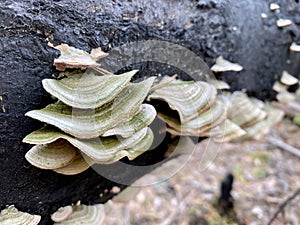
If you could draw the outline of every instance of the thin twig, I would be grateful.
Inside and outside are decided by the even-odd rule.
[[[269,143],[284,150],[289,152],[299,157],[300,157],[300,150],[286,143],[281,140],[274,137],[268,136],[266,139]]]
[[[270,220],[267,225],[271,225],[275,220],[279,214],[283,211],[286,206],[287,205],[300,194],[300,188],[299,188],[279,206],[277,210]]]

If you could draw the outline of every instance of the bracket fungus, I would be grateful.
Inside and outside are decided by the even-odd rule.
[[[95,71],[91,71],[77,74],[60,80],[50,79],[44,79],[42,82],[44,89],[52,95],[71,107],[86,109],[97,108],[109,102],[115,98],[129,83],[132,77],[136,74],[137,70],[135,70],[119,75],[113,75],[97,76]]]
[[[300,45],[299,45],[294,42],[293,42],[290,47],[290,49],[289,47],[290,51],[295,52],[300,52]]]
[[[282,92],[287,91],[288,87],[288,85],[286,85],[278,81],[276,81],[273,86],[272,89],[277,92]]]
[[[73,211],[73,207],[71,206],[66,206],[64,207],[60,207],[56,212],[51,215],[51,219],[55,222],[63,222],[65,220],[71,215]]]
[[[157,114],[155,109],[152,105],[148,104],[141,104],[140,108],[136,114],[130,119],[107,131],[101,136],[105,137],[114,135],[118,135],[122,137],[127,138],[131,136],[138,131],[145,127],[150,125],[155,118]]]
[[[280,81],[282,84],[290,86],[298,83],[299,81],[298,79],[290,74],[286,71],[283,71]]]
[[[270,8],[271,11],[279,10],[280,8],[280,6],[276,3],[271,3],[269,8]]]
[[[29,163],[30,162],[33,165],[39,168],[46,169],[55,169],[66,166],[67,165],[71,163],[75,157],[76,153],[76,148],[69,144],[64,142],[63,140],[57,140],[53,142],[48,144],[41,145],[37,145],[33,147],[26,153],[25,157]]]
[[[106,163],[104,164],[113,163],[121,158],[117,158],[118,152],[126,150],[129,158],[133,158],[132,154],[133,154],[136,149],[139,153],[143,151],[138,147],[146,145],[146,146],[150,147],[152,142],[153,136],[151,129],[147,127],[145,127],[128,138],[124,138],[115,136],[104,137],[100,137],[92,139],[88,139],[84,140],[75,138],[60,131],[55,129],[47,128],[41,129],[34,132],[25,137],[24,142],[34,144],[39,144],[37,145],[44,149],[45,155],[50,149],[48,148],[49,144],[47,143],[54,143],[60,140],[60,144],[65,146],[61,148],[69,149],[67,148],[77,149],[86,156],[90,158],[93,162],[98,163]],[[26,155],[31,155],[31,151],[36,151],[34,146]],[[33,159],[30,160],[40,160],[41,156]],[[75,154],[73,158],[74,160]]]
[[[41,216],[37,215],[33,215],[19,211],[18,210],[18,209],[13,206],[15,205],[11,205],[4,209],[0,212],[0,224],[3,225],[38,225],[41,219]]]
[[[274,90],[279,93],[277,93],[276,98],[280,103],[287,104],[295,101],[299,88],[298,89],[296,92],[296,94],[289,92],[289,88],[290,86],[298,84],[299,87],[299,79],[290,74],[286,71],[283,71],[281,76],[280,81],[276,81],[273,86],[273,90]]]
[[[61,174],[68,175],[75,175],[83,172],[89,168],[91,163],[93,162],[90,162],[88,163],[86,158],[83,158],[80,152],[77,152],[76,156],[75,157],[71,163],[66,166],[55,169],[52,170],[54,171]]]
[[[168,83],[169,84],[162,85],[153,92],[148,98],[149,101],[153,100],[165,102],[167,103],[169,107],[173,112],[169,113],[162,110],[158,111],[158,117],[166,123],[168,132],[174,135],[201,136],[200,137],[224,134],[224,126],[220,126],[226,120],[226,107],[221,101],[217,100],[216,101],[217,91],[213,85],[203,81],[193,82],[188,82],[176,80]],[[218,126],[218,132],[211,132],[212,130],[216,130]],[[177,112],[178,116],[174,115],[174,111]]]
[[[258,105],[253,103],[249,97],[244,93],[239,91],[235,91],[230,97],[231,106],[228,110],[228,118],[238,125],[243,128],[246,127],[250,126],[261,120],[262,120],[267,116],[266,112],[261,109]]]
[[[261,13],[261,18],[264,19],[268,18],[268,15],[265,13]]]
[[[284,112],[281,110],[275,108],[268,104],[264,104],[264,110],[266,111],[267,115],[265,119],[260,121],[253,125],[249,127],[245,128],[246,134],[240,138],[240,140],[253,139],[258,140],[264,135],[268,133],[271,127],[281,121],[284,115]]]
[[[281,120],[283,116],[283,112],[272,107],[266,103],[261,102],[257,99],[252,99],[248,97],[245,93],[238,91],[231,94],[225,92],[222,97],[226,103],[227,111],[228,112],[227,116],[235,125],[240,127],[243,131],[239,131],[236,127],[235,129],[239,136],[239,137],[236,136],[231,139],[235,141],[239,141],[249,139],[258,139],[268,132],[273,125],[277,123]],[[222,136],[218,136],[215,141],[222,140]],[[223,139],[224,138],[226,142],[227,135],[225,131]]]
[[[86,110],[73,108],[61,102],[59,102],[46,106],[44,109],[28,111],[25,115],[57,127],[63,131],[78,138],[85,139],[94,138],[102,135],[107,131],[128,120],[136,113],[147,94],[154,80],[154,76],[153,78],[149,78],[139,83],[133,83],[124,88],[115,99],[99,108]]]
[[[276,21],[277,27],[282,28],[289,26],[292,24],[292,21],[288,19],[279,19]]]
[[[246,134],[246,131],[244,130],[236,124],[231,121],[232,120],[227,119],[219,125],[210,130],[207,136],[212,136],[212,140],[215,142],[229,142],[229,141],[237,139]]]
[[[66,44],[63,44],[55,46],[51,43],[49,41],[48,46],[49,46],[56,49],[60,51],[61,55],[56,59],[54,61],[54,66],[55,64],[57,70],[62,71],[63,71],[67,68],[78,68],[85,69],[88,67],[92,66],[96,66],[100,65],[96,62],[100,59],[105,57],[109,54],[104,52],[103,52],[100,47],[95,49],[92,49],[90,54],[87,52],[73,47]]]
[[[51,218],[55,222],[54,225],[80,225],[84,224],[89,225],[100,225],[104,224],[105,215],[104,206],[101,204],[97,204],[95,205],[90,206],[84,205],[78,205],[68,206],[58,209],[58,211],[53,214]],[[69,210],[71,206],[72,210]]]
[[[226,111],[224,106],[222,102],[220,101],[216,101],[210,108],[205,111],[195,118],[190,120],[190,121],[183,123],[182,123],[177,119],[173,117],[171,117],[163,113],[158,112],[158,117],[160,118],[167,123],[169,127],[167,129],[170,133],[176,135],[199,136],[206,136],[206,131],[207,131],[218,125],[223,122],[226,118]]]
[[[215,101],[216,95],[217,93],[216,88],[208,83],[200,81],[196,82],[190,82],[174,80],[168,84],[157,89],[148,97],[148,100],[154,99],[158,100],[162,100],[166,102],[172,110],[176,110],[179,114],[181,123],[184,123],[196,117],[202,112],[209,108],[211,104]]]
[[[238,72],[243,70],[243,67],[240,65],[236,63],[233,63],[224,59],[222,56],[219,56],[216,60],[216,62],[211,68],[212,71],[217,73],[220,72],[232,71],[236,71]]]

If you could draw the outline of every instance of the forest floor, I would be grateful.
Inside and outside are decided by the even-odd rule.
[[[115,198],[105,204],[106,210],[105,225],[126,225],[130,224],[139,225],[174,225],[206,225],[239,224],[220,216],[218,212],[213,206],[220,193],[220,183],[228,171],[233,172],[234,178],[233,189],[231,193],[234,199],[234,211],[241,224],[252,225],[263,225],[267,224],[282,202],[291,195],[300,187],[300,159],[295,155],[270,145],[264,137],[258,141],[254,140],[237,143],[225,143],[218,147],[209,144],[209,139],[200,142],[192,155],[178,157],[166,163],[160,168],[141,178],[134,187],[127,188]],[[270,131],[269,135],[280,137],[284,142],[300,149],[300,128],[287,119],[286,118]],[[273,225],[300,225],[300,198],[299,196],[285,207],[283,213],[279,214]],[[173,176],[165,174],[170,174],[177,169],[179,170]]]

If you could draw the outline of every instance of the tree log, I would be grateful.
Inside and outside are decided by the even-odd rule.
[[[246,89],[250,94],[263,99],[273,98],[274,94],[271,90],[274,81],[280,76],[283,69],[289,70],[290,74],[299,74],[299,53],[291,53],[288,49],[292,42],[297,42],[299,38],[300,11],[298,2],[291,0],[278,0],[281,6],[280,12],[271,12],[268,7],[271,1],[233,0],[190,0],[174,1],[154,0],[124,1],[115,0],[95,1],[68,0],[34,1],[27,0],[21,1],[6,0],[0,3],[0,49],[1,53],[0,68],[0,139],[1,143],[0,148],[0,210],[7,205],[14,204],[21,210],[42,215],[42,224],[51,224],[50,216],[57,208],[80,200],[84,203],[89,204],[106,201],[114,195],[109,192],[99,196],[106,189],[110,190],[115,183],[104,178],[91,169],[79,175],[73,176],[65,176],[33,167],[25,160],[24,156],[31,146],[22,143],[23,137],[43,124],[24,116],[27,111],[43,107],[54,100],[42,89],[41,83],[42,79],[51,77],[56,71],[52,64],[55,57],[60,53],[46,45],[49,40],[54,44],[66,43],[72,46],[88,51],[92,48],[101,46],[105,51],[132,41],[154,39],[177,43],[186,47],[202,58],[209,66],[213,65],[217,56],[221,55],[226,59],[238,63],[245,68],[240,72],[227,72],[216,75],[220,79],[227,81],[231,86],[231,90]],[[160,73],[164,75],[174,75],[174,70],[162,65],[156,67],[150,61],[135,65],[130,65],[125,69],[135,68],[139,69],[139,76],[146,76]],[[161,148],[137,159],[133,163],[144,165],[155,163],[163,158],[165,149],[164,144]],[[289,18],[294,22],[290,27],[279,29],[276,25],[277,18]],[[132,181],[143,175],[138,173],[130,177]],[[267,14],[268,18],[262,19],[261,13]],[[123,189],[126,185],[120,185]]]

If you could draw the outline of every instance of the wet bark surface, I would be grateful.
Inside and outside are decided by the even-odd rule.
[[[180,44],[191,50],[205,61],[210,66],[215,62],[215,58],[220,55],[227,59],[240,64],[245,68],[242,72],[226,72],[215,76],[230,83],[232,90],[245,88],[250,94],[263,99],[273,98],[274,94],[271,90],[274,80],[279,78],[283,69],[287,69],[291,73],[297,75],[300,69],[299,55],[289,52],[288,48],[293,41],[297,42],[299,38],[300,11],[298,2],[290,0],[280,0],[281,7],[280,12],[270,12],[268,0],[254,3],[250,0],[237,1],[233,0],[163,1],[164,0],[152,1],[143,0],[135,1],[67,1],[26,1],[17,2],[8,0],[0,3],[0,97],[0,143],[0,209],[10,204],[14,204],[21,210],[42,215],[43,217],[41,224],[50,224],[49,215],[59,207],[79,200],[87,204],[104,202],[113,196],[108,192],[101,197],[98,195],[106,189],[110,190],[114,183],[102,177],[92,169],[75,176],[62,176],[50,171],[41,170],[32,166],[25,160],[24,156],[31,146],[22,143],[23,137],[30,132],[41,127],[43,124],[24,116],[27,111],[43,107],[54,100],[42,89],[41,79],[50,78],[56,71],[52,65],[54,58],[59,56],[59,52],[47,46],[48,40],[55,44],[65,43],[87,51],[100,46],[106,51],[129,42],[144,40],[162,40]],[[136,68],[140,70],[139,76],[154,75],[158,73],[172,75],[167,66],[154,67],[150,61],[136,65],[129,65],[127,69]],[[164,148],[140,158],[133,163],[142,164],[150,164],[160,160],[163,156]],[[289,18],[293,23],[289,28],[279,29],[276,25],[277,18]],[[261,13],[266,13],[269,18],[261,19]],[[132,180],[143,174],[136,174]]]

